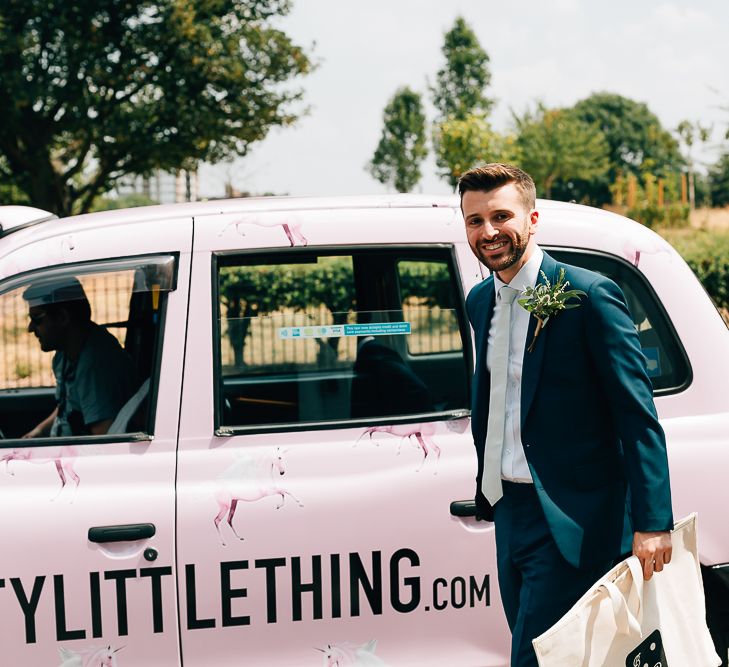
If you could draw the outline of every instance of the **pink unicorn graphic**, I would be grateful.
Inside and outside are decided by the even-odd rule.
[[[355,443],[355,447],[366,435],[372,442],[374,433],[386,433],[400,438],[397,449],[397,455],[400,455],[402,445],[405,440],[411,443],[414,436],[422,454],[422,459],[415,472],[419,472],[423,467],[432,451],[435,456],[435,469],[433,474],[437,474],[437,464],[440,458],[441,450],[433,439],[437,426],[436,421],[417,424],[395,424],[380,426],[373,426],[364,430]]]
[[[298,245],[306,246],[308,241],[301,231],[301,223],[292,215],[288,215],[281,217],[276,217],[270,216],[261,217],[253,215],[247,215],[231,223],[235,225],[237,230],[239,225],[245,225],[249,224],[261,227],[281,227],[286,235],[289,242],[292,247]]]
[[[386,663],[381,659],[375,655],[376,644],[376,640],[372,640],[362,645],[357,645],[347,642],[327,645],[325,648],[317,648],[315,649],[324,653],[324,667],[387,667]]]
[[[62,647],[61,646],[58,650],[61,661],[60,667],[117,667],[116,654],[122,647],[118,649],[113,649],[110,645],[101,648],[95,647],[89,647],[78,652],[75,652]]]
[[[303,504],[288,490],[278,485],[276,478],[285,475],[284,449],[278,447],[274,450],[268,450],[257,456],[242,454],[219,475],[215,495],[219,510],[214,519],[214,523],[222,544],[227,546],[219,526],[227,513],[227,522],[235,536],[240,540],[244,539],[237,531],[233,523],[238,502],[254,502],[269,496],[277,495],[281,497],[276,509],[283,507],[286,495],[290,497],[302,508]]]
[[[66,486],[68,481],[67,477],[71,478],[75,484],[74,491],[78,489],[80,478],[74,469],[74,464],[77,457],[76,447],[71,446],[62,446],[58,447],[27,447],[14,449],[0,457],[0,462],[4,461],[6,473],[14,477],[15,473],[10,467],[10,461],[23,461],[35,464],[43,464],[53,462],[61,482],[60,488],[54,499],[58,497]]]

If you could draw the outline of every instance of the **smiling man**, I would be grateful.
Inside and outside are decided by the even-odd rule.
[[[76,278],[70,277],[51,282],[36,283],[24,291],[23,296],[29,307],[29,320],[28,331],[36,336],[43,352],[55,351],[52,368],[56,381],[56,407],[50,415],[23,437],[27,438],[51,436],[101,435],[106,433],[120,409],[133,393],[135,372],[131,359],[112,335],[91,320],[91,308],[82,286]]]
[[[665,438],[657,416],[636,330],[619,286],[599,274],[557,262],[538,247],[535,238],[539,222],[534,183],[530,176],[512,165],[488,164],[465,173],[458,184],[468,240],[473,253],[493,274],[469,293],[466,306],[474,331],[477,351],[472,410],[472,429],[477,452],[476,503],[480,517],[495,522],[499,586],[505,612],[512,634],[511,667],[537,666],[531,640],[552,626],[615,561],[630,551],[639,557],[647,580],[671,558],[670,530],[673,524]],[[563,268],[570,288],[584,291],[578,306],[553,315],[536,338],[536,319],[517,302],[526,288],[545,283],[556,284]]]

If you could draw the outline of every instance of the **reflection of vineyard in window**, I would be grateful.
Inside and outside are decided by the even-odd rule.
[[[408,338],[408,351],[412,354],[424,354],[460,351],[462,347],[458,321],[456,315],[452,283],[446,262],[424,261],[401,261],[397,264],[404,319],[413,323],[413,333]]]
[[[274,367],[280,371],[289,366],[308,364],[321,368],[330,368],[343,362],[350,366],[355,356],[356,343],[353,339],[331,338],[314,338],[297,341],[295,345],[279,338],[278,331],[280,327],[333,325],[355,322],[354,283],[351,257],[319,257],[316,263],[284,264],[250,267],[222,267],[220,271],[221,329],[221,358],[224,374],[252,368],[259,370]]]
[[[397,261],[402,310],[366,314],[357,310],[352,258],[348,256],[320,257],[315,261],[293,264],[221,267],[219,276],[221,327],[221,360],[224,374],[234,374],[243,370],[261,372],[274,369],[279,372],[300,368],[302,364],[323,370],[352,365],[356,356],[356,337],[317,337],[291,341],[281,340],[278,332],[281,327],[306,327],[356,323],[366,321],[406,321],[412,324],[412,333],[407,336],[408,351],[413,355],[458,351],[462,349],[458,322],[454,308],[453,290],[447,264],[440,261]]]

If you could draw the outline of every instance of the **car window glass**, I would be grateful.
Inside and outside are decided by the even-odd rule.
[[[445,261],[404,260],[397,263],[397,270],[402,308],[406,319],[418,323],[413,334],[406,339],[408,352],[413,355],[460,351],[462,347],[456,308],[456,301],[448,265]]]
[[[644,277],[635,267],[620,259],[596,253],[581,251],[569,251],[553,248],[548,251],[555,259],[601,273],[616,282],[623,291],[637,331],[646,361],[646,367],[655,392],[663,393],[674,392],[686,386],[690,378],[690,368],[684,351],[665,311]]]
[[[34,437],[68,437],[153,431],[149,406],[151,380],[158,352],[158,339],[166,295],[174,286],[174,257],[153,257],[143,259],[54,268],[10,279],[0,286],[0,429],[5,438]]]
[[[467,367],[462,344],[463,316],[458,312],[453,267],[449,250],[415,252],[387,250],[360,251],[350,254],[315,254],[311,252],[273,256],[266,261],[229,257],[218,257],[218,425],[232,427],[310,423],[440,413],[468,408]],[[411,285],[419,278],[423,284],[416,289]]]

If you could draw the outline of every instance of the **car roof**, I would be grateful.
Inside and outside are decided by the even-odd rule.
[[[37,240],[93,229],[144,222],[151,223],[176,218],[193,217],[197,225],[211,223],[219,215],[246,213],[324,211],[339,210],[396,209],[403,210],[403,224],[407,224],[407,210],[440,208],[459,209],[460,203],[457,195],[390,194],[386,195],[319,197],[255,197],[139,207],[106,211],[57,219],[46,219],[21,229],[0,239],[0,256],[6,256],[16,248]],[[601,209],[570,203],[547,200],[537,200],[537,209],[541,215],[538,239],[541,245],[604,250],[631,259],[636,249],[655,248],[669,245],[656,234],[642,225],[619,215]]]

